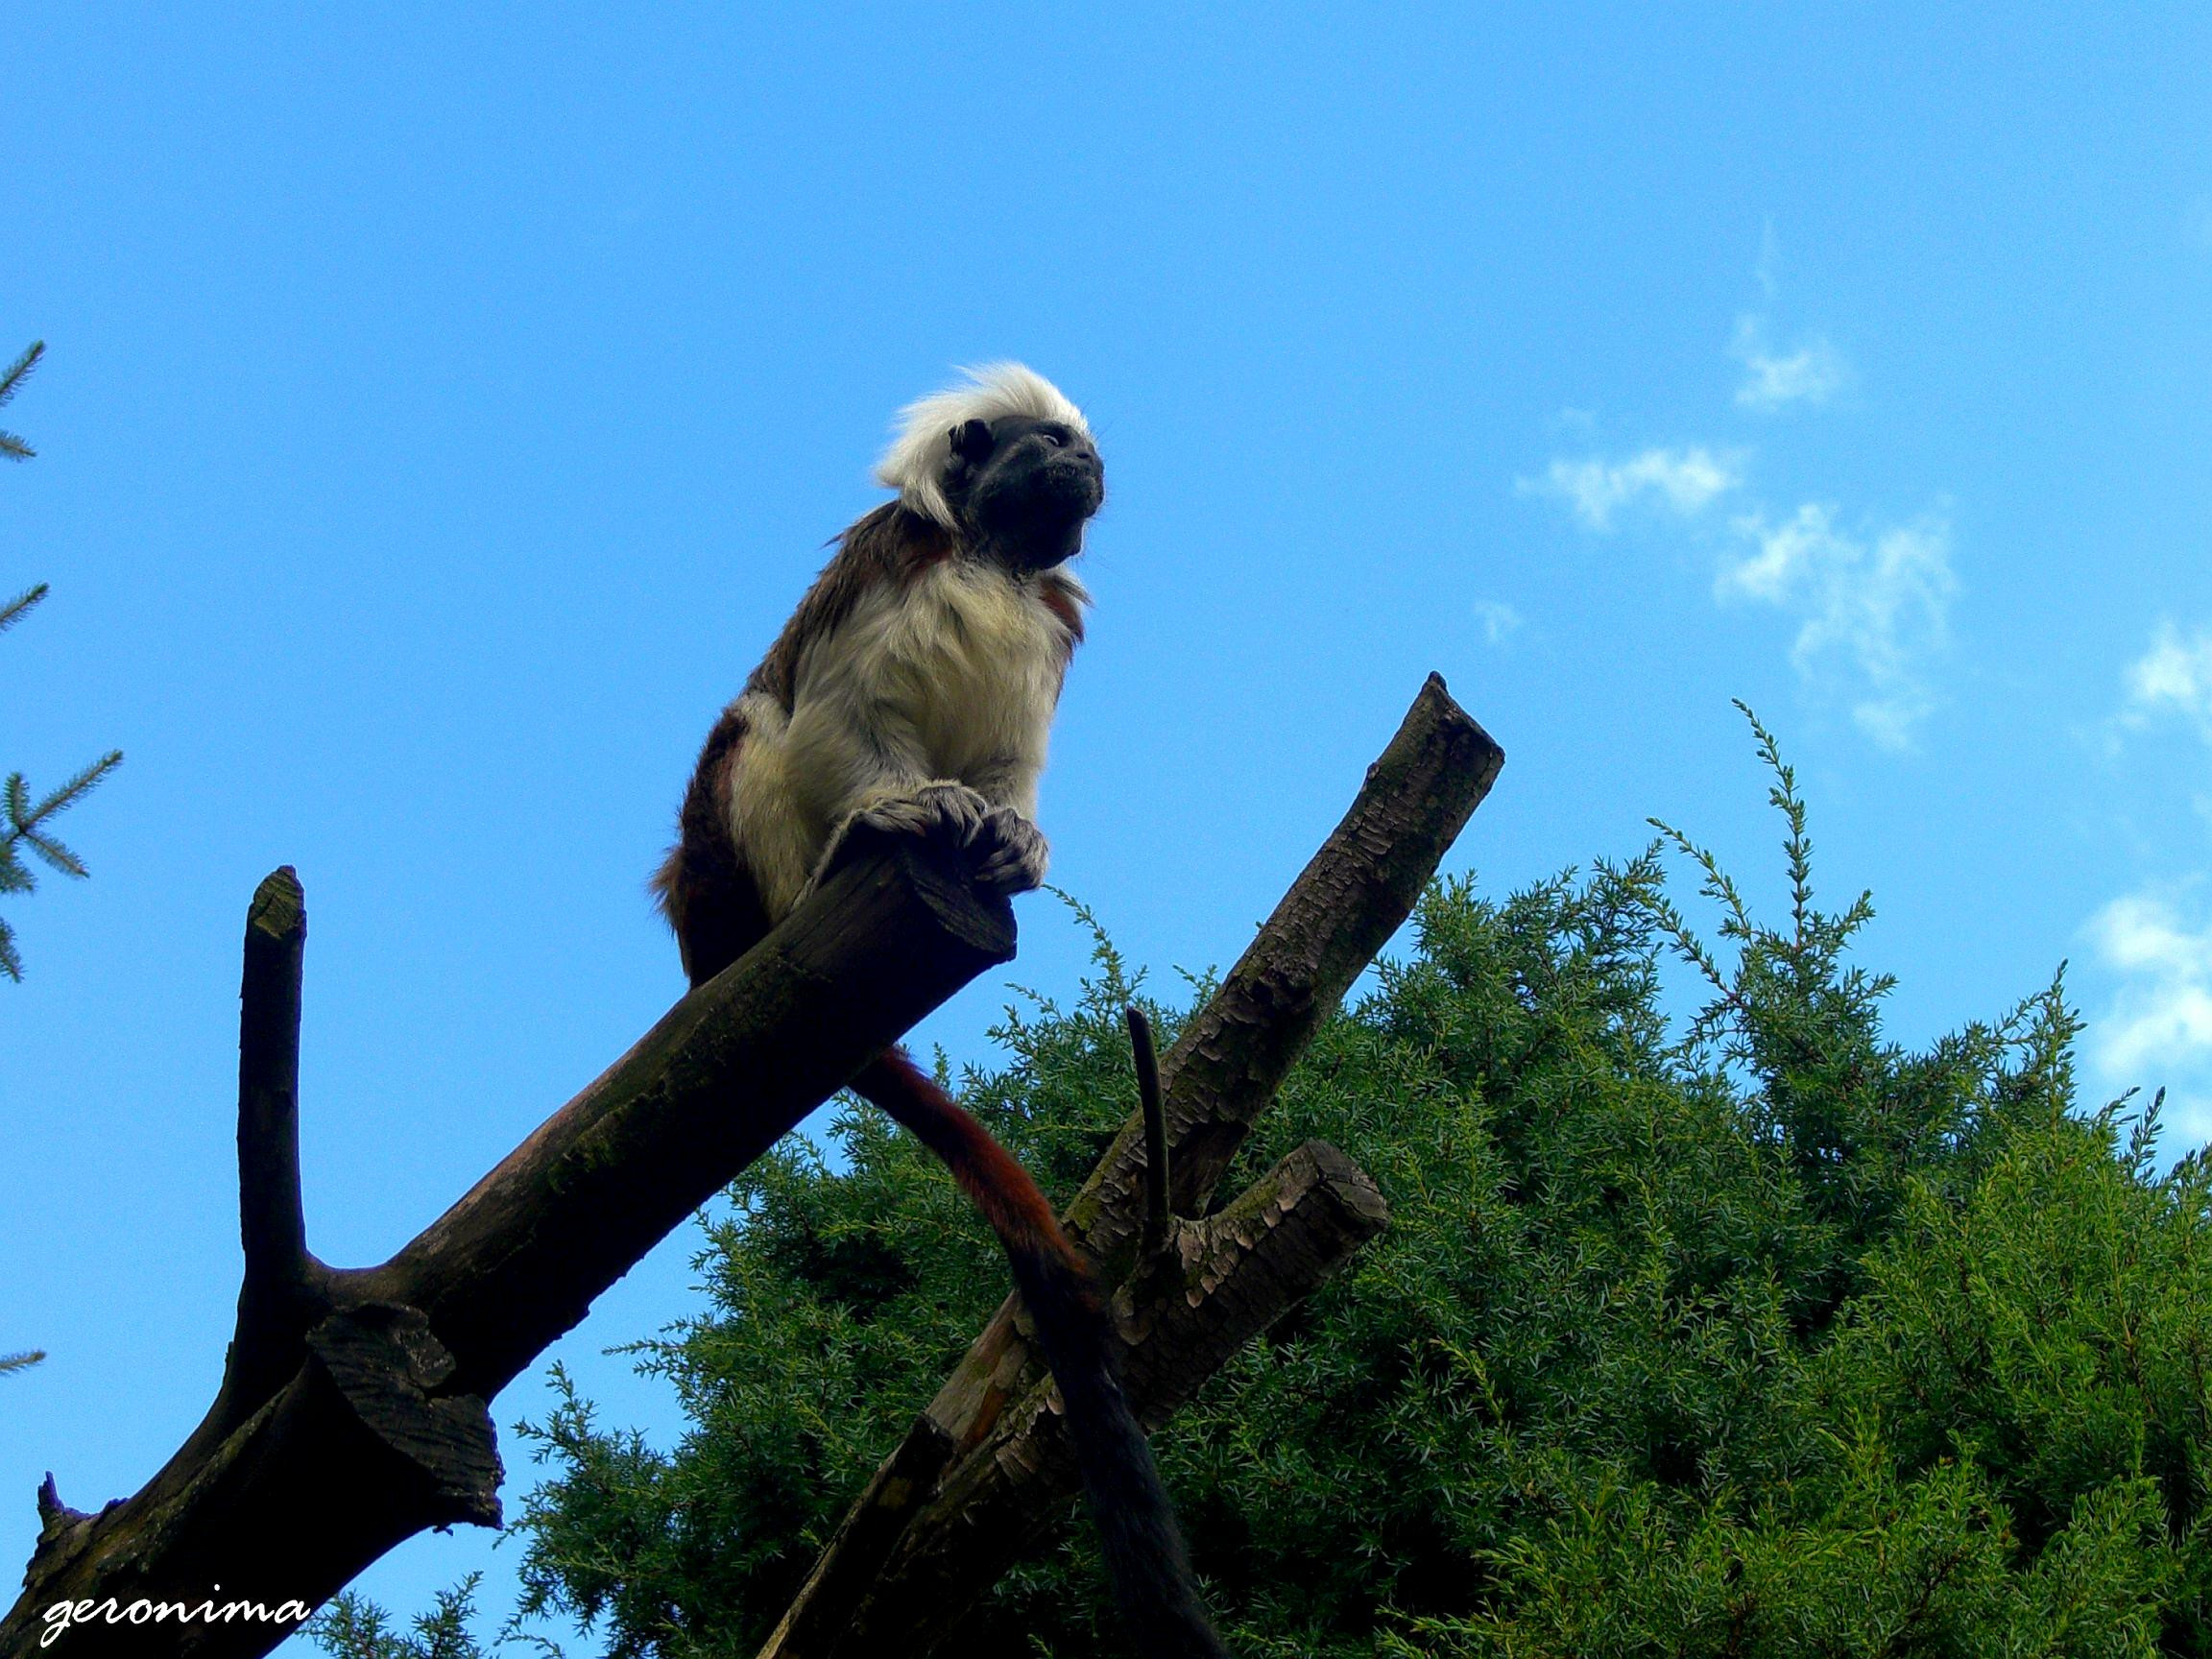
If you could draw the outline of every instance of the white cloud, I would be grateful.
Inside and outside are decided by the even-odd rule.
[[[2149,1089],[2212,1081],[2212,924],[2195,927],[2170,896],[2148,890],[2115,899],[2093,917],[2085,928],[2102,964],[2121,976],[2121,984],[2104,1017],[2091,1025],[2092,1055],[2114,1091],[2139,1085]],[[2177,1088],[2169,1097],[2168,1120],[2195,1144],[2212,1134],[2212,1100]]]
[[[1841,529],[1834,506],[1811,502],[1783,517],[1746,492],[1723,533],[1714,530],[1707,511],[1723,496],[1744,490],[1752,451],[1701,445],[1648,447],[1620,460],[1599,455],[1552,458],[1543,477],[1517,479],[1517,492],[1563,501],[1586,530],[1609,534],[1630,511],[1672,517],[1704,541],[1719,537],[1724,547],[1714,589],[1717,600],[1770,606],[1794,621],[1791,665],[1813,690],[1848,705],[1854,722],[1880,747],[1908,750],[1936,701],[1927,674],[1948,640],[1948,617],[1959,585],[1952,568],[1949,526],[1936,514],[1906,524]],[[1738,317],[1728,352],[1745,371],[1734,396],[1738,407],[1762,414],[1826,402],[1852,380],[1851,366],[1829,341],[1815,334],[1778,348],[1769,322],[1778,293],[1779,244],[1770,223],[1764,227],[1754,274],[1761,299]],[[1562,411],[1553,430],[1595,434],[1595,421],[1581,410]],[[1494,645],[1510,625],[1484,622]]]
[[[2202,625],[2187,639],[2171,621],[2162,622],[2149,651],[2127,669],[2128,702],[2121,718],[2124,725],[2139,728],[2162,714],[2177,714],[2193,722],[2207,742],[2212,742],[2212,624]]]
[[[1880,745],[1894,749],[1910,748],[1917,723],[1935,707],[1922,668],[1946,641],[1949,605],[1959,587],[1950,565],[1948,526],[1936,517],[1856,536],[1838,529],[1832,506],[1806,503],[1778,524],[1756,510],[1732,521],[1742,553],[1725,557],[1715,585],[1716,598],[1769,604],[1800,619],[1791,660],[1804,681],[1851,699],[1853,720]]]
[[[1785,353],[1773,350],[1767,343],[1766,319],[1753,313],[1740,316],[1730,353],[1745,366],[1746,375],[1736,391],[1735,400],[1740,406],[1767,413],[1797,401],[1816,405],[1826,402],[1848,379],[1848,368],[1839,352],[1824,339],[1816,337]]]
[[[1586,528],[1602,533],[1611,530],[1616,513],[1632,504],[1650,502],[1667,508],[1682,517],[1695,517],[1719,495],[1742,484],[1740,462],[1735,455],[1697,446],[1677,449],[1654,446],[1623,461],[1553,459],[1542,479],[1520,479],[1516,487],[1521,493],[1549,495],[1566,501]]]
[[[1482,627],[1486,643],[1492,646],[1499,646],[1513,633],[1523,626],[1524,618],[1513,607],[1503,602],[1486,600],[1477,602],[1474,611]]]

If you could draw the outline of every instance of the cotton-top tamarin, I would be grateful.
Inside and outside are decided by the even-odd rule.
[[[910,404],[877,476],[899,495],[854,521],[762,661],[709,733],[680,812],[680,839],[653,881],[694,986],[734,962],[800,902],[854,823],[956,836],[976,854],[977,879],[1010,893],[1041,884],[1047,852],[1034,820],[1050,723],[1089,596],[1067,566],[1104,498],[1103,466],[1083,414],[1048,381],[1018,364],[970,371],[965,384]],[[1094,1280],[1025,1169],[897,1047],[863,1070],[851,1086],[920,1137],[945,1163],[998,1233],[1063,1397],[1111,1578],[1139,1654],[1226,1658],[1196,1594],[1171,1505],[1116,1377],[1107,1314]]]

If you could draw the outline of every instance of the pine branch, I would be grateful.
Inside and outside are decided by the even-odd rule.
[[[34,804],[23,773],[12,772],[0,785],[0,811],[6,822],[0,829],[0,894],[34,893],[36,878],[23,860],[19,850],[26,845],[43,864],[80,880],[89,874],[83,860],[42,827],[88,794],[123,760],[121,751],[111,751],[82,769]],[[49,589],[41,582],[0,606],[0,634],[5,632],[44,599]],[[0,976],[20,982],[23,968],[12,926],[0,920]],[[0,403],[4,403],[36,361],[43,347],[36,345],[0,377]]]
[[[12,626],[47,596],[49,586],[44,583],[39,583],[0,608],[0,634]]]
[[[51,837],[36,831],[26,830],[21,833],[20,839],[39,855],[42,862],[69,877],[82,879],[88,875],[87,869],[74,853]]]
[[[121,751],[112,751],[80,771],[81,772],[48,794],[32,812],[26,828],[36,826],[65,809],[88,793],[106,775],[122,761]]]
[[[0,376],[0,406],[5,406],[43,356],[44,341],[36,341]],[[0,456],[16,461],[32,459],[36,452],[24,440],[13,434],[0,430]]]
[[[35,342],[23,351],[9,369],[0,374],[0,406],[6,406],[41,359],[45,349],[44,342],[40,340]]]
[[[46,1357],[44,1351],[34,1350],[8,1355],[0,1355],[0,1377],[28,1369],[43,1360]]]
[[[114,751],[86,766],[33,806],[22,773],[11,773],[0,792],[0,806],[4,806],[9,827],[0,835],[0,891],[33,891],[36,884],[14,851],[18,845],[27,845],[48,865],[78,879],[88,874],[84,865],[76,854],[39,827],[87,795],[123,758],[121,751]]]

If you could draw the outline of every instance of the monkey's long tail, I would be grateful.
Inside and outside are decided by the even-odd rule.
[[[1063,1398],[1102,1553],[1135,1652],[1148,1659],[1230,1659],[1199,1599],[1172,1505],[1117,1377],[1108,1313],[1090,1271],[1060,1230],[1053,1211],[1023,1166],[900,1048],[893,1048],[865,1068],[851,1087],[916,1135],[948,1167],[998,1234]]]

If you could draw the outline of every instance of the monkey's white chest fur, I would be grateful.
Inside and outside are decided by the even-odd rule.
[[[956,781],[1035,821],[1038,776],[1045,764],[1049,729],[1072,642],[1068,624],[1044,603],[1035,578],[1021,580],[991,565],[954,559],[931,565],[902,591],[888,585],[870,590],[833,631],[808,648],[799,664],[792,710],[760,693],[742,699],[748,728],[732,779],[732,826],[772,916],[783,915],[803,892],[831,833],[853,813],[934,781]],[[1064,574],[1055,578],[1080,603],[1082,591]]]

